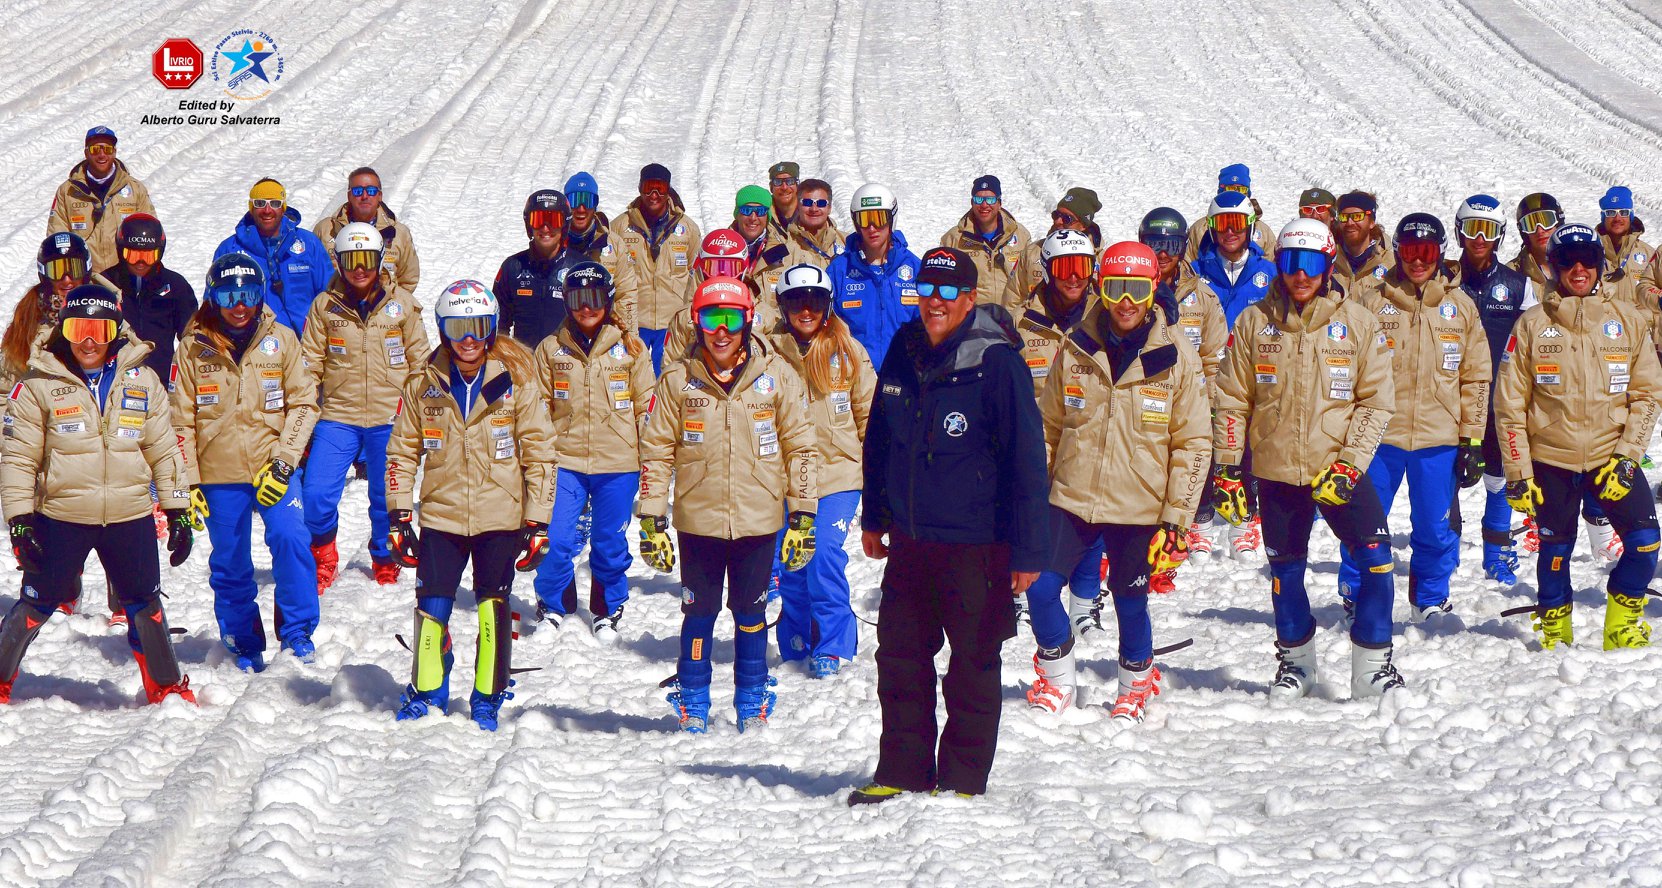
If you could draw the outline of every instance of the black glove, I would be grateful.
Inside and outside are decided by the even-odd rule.
[[[1460,488],[1469,488],[1480,482],[1486,467],[1482,451],[1481,440],[1467,439],[1460,442],[1457,459],[1456,476]]]
[[[192,549],[193,539],[191,516],[188,509],[164,510],[167,517],[167,549],[171,554],[169,560],[170,566],[177,567],[183,564],[188,558]]]
[[[414,568],[418,567],[418,536],[413,524],[413,513],[409,510],[394,510],[389,513],[389,544],[394,560],[403,567]]]
[[[547,523],[530,521],[521,529],[521,551],[515,565],[517,572],[530,572],[536,570],[546,555],[548,548]]]
[[[36,534],[35,522],[36,514],[30,513],[10,519],[10,528],[14,555],[21,569],[26,573],[39,573],[43,570],[44,550]]]

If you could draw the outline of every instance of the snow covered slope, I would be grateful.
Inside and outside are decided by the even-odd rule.
[[[1289,709],[1265,705],[1274,652],[1261,562],[1185,567],[1177,595],[1153,603],[1159,641],[1197,640],[1164,663],[1171,682],[1142,728],[1116,732],[1099,706],[1114,678],[1112,634],[1082,641],[1087,707],[1059,724],[1039,722],[1020,699],[1032,656],[1026,633],[1006,647],[1006,720],[991,794],[975,801],[917,798],[850,813],[841,797],[873,770],[879,719],[868,629],[858,664],[830,683],[781,669],[780,711],[768,730],[739,737],[731,726],[729,653],[718,658],[714,733],[679,736],[655,683],[674,669],[678,584],[638,568],[620,646],[601,649],[581,626],[527,633],[514,653],[525,674],[499,734],[482,734],[462,717],[396,726],[390,714],[410,664],[393,633],[408,632],[413,576],[392,592],[369,581],[363,484],[350,485],[342,531],[344,576],[324,599],[317,665],[282,658],[256,678],[236,673],[216,640],[203,544],[184,568],[163,572],[181,653],[204,705],[144,707],[123,639],[104,636],[102,605],[44,628],[0,723],[0,883],[23,885],[745,884],[780,879],[802,884],[1662,884],[1654,826],[1662,812],[1662,654],[1529,651],[1525,624],[1496,614],[1532,598],[1532,583],[1506,594],[1480,579],[1474,527],[1455,583],[1465,631],[1399,630],[1399,663],[1412,688],[1380,705],[1349,704],[1342,680]],[[1120,239],[1157,203],[1200,213],[1222,164],[1245,161],[1273,226],[1290,216],[1300,188],[1376,189],[1386,219],[1424,208],[1447,217],[1464,194],[1551,191],[1586,221],[1607,184],[1633,185],[1644,216],[1662,209],[1662,14],[1642,0],[1321,0],[1297,4],[1204,0],[1031,3],[865,0],[544,0],[521,5],[418,2],[204,4],[173,0],[128,5],[12,0],[0,17],[0,310],[27,287],[51,196],[95,122],[118,130],[122,157],[149,185],[170,236],[169,265],[198,278],[258,176],[281,178],[309,223],[339,203],[348,169],[377,166],[421,251],[426,297],[455,277],[486,278],[520,244],[523,196],[586,168],[600,179],[603,209],[621,209],[644,162],[665,162],[698,220],[725,220],[734,191],[783,158],[832,181],[841,199],[869,178],[895,187],[911,242],[929,244],[960,215],[975,174],[1001,175],[1009,208],[1037,231],[1064,188],[1084,183],[1102,195],[1104,232]],[[189,36],[206,48],[240,26],[271,33],[287,60],[283,83],[256,111],[283,118],[275,127],[141,127],[139,118],[217,91],[164,92],[149,76],[150,53],[168,36]],[[1324,672],[1349,675],[1333,586],[1337,545],[1320,533],[1312,557]],[[1584,550],[1576,558],[1579,636],[1596,639],[1603,583]],[[873,616],[880,568],[856,554],[850,568],[863,614]],[[473,621],[457,611],[457,649],[472,649]],[[1405,545],[1405,505],[1391,519]]]

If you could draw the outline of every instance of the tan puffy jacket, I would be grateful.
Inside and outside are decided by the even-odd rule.
[[[1217,379],[1217,402],[1213,423],[1214,452],[1218,465],[1239,465],[1248,446],[1252,451],[1252,475],[1274,481],[1305,486],[1338,458],[1364,470],[1369,466],[1392,415],[1395,399],[1390,356],[1374,315],[1359,302],[1346,298],[1336,287],[1312,299],[1301,312],[1293,311],[1278,279],[1265,299],[1248,307],[1238,316]]]
[[[1381,239],[1372,242],[1359,265],[1353,267],[1342,243],[1337,241],[1337,254],[1333,259],[1332,278],[1348,292],[1365,289],[1376,290],[1385,276],[1396,264],[1394,251],[1385,246],[1385,241]]]
[[[1618,241],[1605,232],[1601,222],[1598,229],[1605,251],[1607,280],[1624,273],[1630,277],[1640,277],[1646,273],[1656,250],[1641,238],[1642,227],[1636,226],[1637,230],[1631,230]]]
[[[1277,240],[1276,235],[1262,219],[1262,211],[1255,198],[1250,199],[1259,218],[1254,225],[1252,233],[1252,241],[1260,247],[1266,259],[1274,263]],[[1188,233],[1188,241],[1183,258],[1182,264],[1186,269],[1197,259],[1201,242],[1209,229],[1208,216],[1202,214],[1196,221],[1191,223]]]
[[[1200,357],[1210,393],[1214,387],[1223,352],[1228,343],[1229,330],[1220,301],[1210,285],[1196,274],[1180,278],[1174,293],[1178,306],[1177,332],[1183,336]]]
[[[187,327],[176,354],[177,377],[172,396],[172,420],[184,454],[188,484],[251,484],[256,474],[275,457],[297,467],[318,418],[317,386],[305,369],[299,344],[291,330],[277,322],[270,307],[262,307],[254,335],[239,363],[220,351],[194,322]]]
[[[765,233],[762,246],[746,274],[760,300],[772,303],[776,302],[777,285],[786,270],[793,264],[790,259],[790,247],[770,228]],[[687,302],[690,306],[690,295]]]
[[[414,299],[420,278],[419,261],[408,226],[398,220],[392,211],[383,205],[378,208],[374,226],[381,234],[384,242],[383,261],[381,275],[383,282],[390,282],[389,289]],[[344,202],[336,212],[321,219],[312,230],[322,241],[337,270],[338,264],[334,248],[335,235],[350,221],[349,206]]]
[[[1051,373],[1062,343],[1072,328],[1052,316],[1044,298],[1044,285],[1040,284],[1031,291],[1025,301],[1013,314],[1022,344],[1022,355],[1032,376],[1035,398],[1040,396]],[[1082,298],[1089,303],[1097,300],[1090,290]]]
[[[1613,454],[1642,459],[1662,401],[1662,370],[1649,334],[1651,320],[1633,306],[1604,293],[1578,299],[1547,291],[1540,304],[1526,311],[1516,323],[1501,362],[1495,393],[1496,427],[1507,481],[1534,477],[1533,460],[1577,473],[1601,468]]]
[[[101,413],[92,390],[51,352],[39,349],[31,361],[30,370],[14,388],[4,423],[4,458],[0,465],[0,500],[7,520],[36,510],[52,519],[86,525],[105,525],[143,518],[151,512],[150,484],[155,482],[162,507],[179,510],[188,504],[188,489],[182,488],[183,466],[172,426],[166,386],[143,362],[151,347],[130,333],[117,354],[116,374]]]
[[[331,287],[313,301],[300,342],[309,377],[322,387],[321,418],[363,428],[382,426],[391,422],[407,378],[426,362],[430,349],[419,306],[412,294],[399,290],[382,294],[366,317],[362,317],[337,277]]]
[[[128,216],[141,213],[154,215],[155,211],[145,185],[129,172],[122,161],[117,159],[114,166],[113,179],[102,202],[87,187],[85,160],[76,164],[56,191],[48,221],[47,234],[68,231],[79,235],[88,245],[92,269],[107,269],[119,263],[119,253],[116,242],[120,225]]]
[[[1464,439],[1482,440],[1486,426],[1491,377],[1487,339],[1474,302],[1456,286],[1433,276],[1418,293],[1395,267],[1382,280],[1374,310],[1391,356],[1396,405],[1383,442],[1407,451],[1455,444]]]
[[[465,536],[522,529],[527,521],[549,523],[556,492],[554,433],[543,397],[534,379],[517,386],[501,360],[487,359],[477,397],[465,416],[450,390],[451,359],[443,348],[405,383],[403,398],[389,438],[386,487],[388,510],[413,510],[416,499],[415,482],[417,467],[422,468],[420,527]]]
[[[782,527],[785,512],[816,513],[819,494],[817,433],[809,419],[803,383],[787,361],[771,352],[760,337],[752,341],[749,359],[730,393],[712,380],[698,352],[665,364],[654,394],[654,406],[641,442],[642,480],[636,515],[666,515],[672,477],[675,487],[673,524],[680,532],[725,539],[772,535]]]
[[[978,292],[996,295],[1004,293],[1011,275],[1020,267],[1033,240],[1028,230],[1006,210],[1000,209],[1002,231],[992,244],[978,235],[970,212],[966,212],[955,226],[947,231],[940,239],[940,246],[954,248],[966,253],[978,269]]]
[[[684,307],[676,312],[671,320],[665,342],[664,356],[666,361],[687,356],[696,340],[695,322],[691,310],[692,299],[698,287],[704,280],[702,273],[695,270],[687,283]],[[770,292],[760,291],[760,281],[747,277],[746,282],[750,286],[754,308],[752,330],[758,335],[773,330],[780,320],[776,297]]]
[[[792,333],[780,321],[769,336],[774,352],[797,371],[806,397],[809,421],[817,431],[817,448],[819,455],[817,482],[817,496],[822,498],[835,493],[863,489],[862,463],[863,443],[876,386],[876,372],[864,347],[850,338],[856,365],[846,372],[834,359],[832,370],[836,377],[832,391],[822,398],[815,395],[804,374],[804,358]]]
[[[634,282],[633,300],[627,312],[641,328],[660,330],[668,328],[675,313],[686,307],[687,284],[701,245],[702,236],[699,226],[687,216],[680,202],[672,196],[665,236],[655,253],[648,242],[650,229],[638,209],[638,200],[631,203],[626,213],[612,222],[612,243],[622,255],[620,265],[629,267],[628,275]]]
[[[1535,259],[1526,246],[1521,248],[1519,252],[1507,265],[1517,271],[1521,272],[1534,283],[1538,291],[1543,291],[1551,280],[1551,276]]]
[[[649,349],[642,344],[639,354],[629,355],[621,329],[608,323],[600,327],[589,351],[581,349],[567,322],[552,336],[546,337],[535,352],[539,389],[547,404],[555,435],[557,467],[583,474],[639,472],[639,434],[649,410],[655,381]]]
[[[786,244],[790,251],[786,266],[805,263],[825,269],[835,257],[844,251],[846,236],[839,230],[834,222],[828,219],[817,235],[809,232],[798,223],[792,223],[787,232]]]
[[[1209,419],[1211,404],[1199,355],[1168,328],[1157,309],[1149,311],[1150,330],[1139,356],[1116,381],[1098,331],[1103,309],[1095,303],[1065,341],[1039,400],[1050,464],[1050,503],[1088,522],[1151,526],[1162,522],[1187,527],[1193,519],[1212,456]]]
[[[1019,318],[1027,301],[1035,289],[1044,283],[1042,245],[1044,237],[1029,243],[1020,260],[1011,271],[1003,291],[989,291],[977,285],[982,299],[990,300],[995,299],[1015,317]],[[1099,264],[1105,245],[1101,242],[1100,231],[1093,226],[1092,231],[1087,233],[1092,238],[1096,253],[1095,260]]]

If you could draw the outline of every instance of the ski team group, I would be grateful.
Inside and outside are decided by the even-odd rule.
[[[557,626],[585,605],[596,637],[615,640],[628,599],[629,519],[638,515],[640,557],[682,581],[682,648],[669,698],[682,729],[702,733],[710,723],[711,644],[724,597],[734,620],[734,703],[739,731],[764,725],[774,710],[765,604],[779,595],[778,655],[826,679],[857,654],[844,540],[858,522],[866,555],[887,559],[877,633],[884,740],[877,778],[849,801],[881,801],[904,791],[984,792],[998,725],[999,649],[1025,613],[1037,642],[1030,704],[1059,713],[1075,702],[1074,643],[1111,599],[1118,627],[1119,680],[1112,717],[1138,723],[1161,686],[1148,604],[1191,552],[1264,550],[1270,568],[1277,665],[1270,697],[1301,698],[1317,682],[1314,620],[1305,586],[1308,539],[1318,511],[1343,546],[1339,588],[1352,645],[1351,695],[1376,695],[1404,684],[1392,661],[1393,554],[1386,514],[1405,478],[1411,505],[1409,619],[1444,619],[1459,551],[1458,488],[1484,483],[1483,568],[1490,579],[1515,584],[1514,510],[1524,513],[1524,548],[1538,552],[1534,625],[1543,648],[1572,643],[1570,558],[1581,514],[1609,570],[1603,647],[1647,646],[1642,610],[1660,539],[1642,464],[1658,408],[1657,328],[1662,275],[1626,187],[1608,189],[1597,227],[1569,222],[1551,194],[1528,194],[1511,214],[1487,194],[1460,203],[1451,237],[1436,214],[1411,212],[1386,232],[1373,194],[1308,189],[1279,235],[1264,222],[1244,164],[1224,167],[1206,217],[1193,223],[1164,206],[1145,215],[1135,240],[1104,244],[1094,191],[1069,188],[1038,241],[1005,209],[996,176],[975,179],[962,220],[919,257],[899,231],[896,193],[867,183],[851,197],[850,235],[832,219],[832,186],[783,161],[737,193],[731,220],[707,234],[687,214],[665,166],[648,164],[624,213],[609,220],[588,172],[528,196],[523,215],[528,247],[505,260],[491,285],[466,279],[421,295],[415,244],[368,167],[349,174],[345,203],[309,231],[275,179],[252,184],[245,214],[214,254],[199,306],[192,284],[165,264],[166,238],[143,184],[116,158],[116,133],[97,126],[53,202],[34,287],[18,303],[0,349],[7,399],[0,492],[23,593],[0,627],[0,700],[8,700],[27,646],[53,612],[77,607],[85,558],[95,549],[107,570],[111,626],[124,626],[150,700],[193,695],[171,649],[155,539],[181,564],[204,529],[220,637],[241,670],[263,671],[268,638],[256,601],[251,518],[259,512],[274,571],[273,632],[283,650],[310,662],[321,597],[342,568],[336,537],[339,500],[354,466],[369,485],[369,567],[381,585],[416,571],[412,674],[396,716],[406,720],[449,707],[450,615],[469,562],[479,626],[470,716],[492,730],[512,684],[510,592],[515,572],[533,572],[537,620]],[[934,657],[946,639],[954,653],[942,686],[950,719],[936,738]],[[580,603],[573,562],[587,545],[591,586]],[[1524,247],[1505,265],[1496,250],[1514,222]],[[437,348],[422,320],[435,313]]]

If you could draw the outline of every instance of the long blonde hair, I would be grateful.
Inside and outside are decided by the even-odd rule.
[[[815,398],[823,398],[833,391],[852,383],[859,371],[855,356],[855,341],[846,322],[828,310],[824,321],[811,339],[807,353],[803,357],[803,374]],[[789,319],[784,321],[789,328]],[[833,358],[837,365],[833,369]]]
[[[536,377],[535,361],[532,352],[514,338],[498,333],[486,354],[486,361],[493,359],[500,361],[508,371],[515,387],[527,384]]]
[[[233,348],[225,329],[225,325],[218,305],[210,299],[205,299],[193,315],[181,340],[182,343],[193,330],[207,337],[216,350],[228,358],[232,357]],[[260,322],[257,314],[251,323],[256,325]]]

